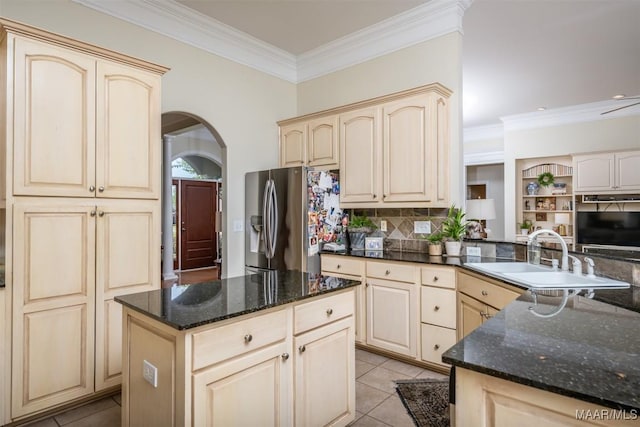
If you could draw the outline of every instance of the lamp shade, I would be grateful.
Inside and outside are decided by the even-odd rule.
[[[466,202],[466,218],[469,220],[491,220],[496,218],[495,202],[494,199],[467,199]]]

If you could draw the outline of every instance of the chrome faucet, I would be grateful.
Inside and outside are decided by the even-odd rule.
[[[569,258],[567,245],[563,238],[557,233],[552,230],[546,229],[539,229],[530,234],[529,236],[527,245],[529,246],[535,244],[537,240],[537,236],[541,234],[549,234],[557,238],[562,246],[561,271],[569,271],[568,258]],[[575,272],[575,260],[574,262],[574,274]],[[581,272],[581,265],[580,267],[580,274]]]

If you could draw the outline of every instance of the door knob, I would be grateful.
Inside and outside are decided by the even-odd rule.
[[[182,227],[181,230],[182,231],[186,231],[186,228]]]

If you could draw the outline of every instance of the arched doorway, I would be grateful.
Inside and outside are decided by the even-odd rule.
[[[170,112],[162,114],[163,156],[163,257],[162,274],[165,285],[178,279],[177,272],[194,269],[221,269],[223,265],[222,261],[226,246],[226,240],[222,231],[224,227],[224,218],[225,194],[222,190],[225,173],[226,146],[213,126],[198,116],[184,112]]]

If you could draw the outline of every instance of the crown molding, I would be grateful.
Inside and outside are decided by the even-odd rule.
[[[71,0],[77,3],[195,47],[288,81],[295,82],[297,78],[296,57],[285,51],[186,7],[172,0],[109,0]]]
[[[466,128],[463,129],[463,142],[466,143],[471,142],[488,140],[495,139],[503,139],[504,135],[504,124],[497,124],[495,125],[489,125]]]
[[[305,53],[296,56],[214,19],[186,7],[173,0],[71,0],[77,3],[214,54],[293,83],[309,80],[455,31],[462,33],[462,20],[464,13],[474,0],[434,0]]]
[[[462,20],[465,10],[471,5],[471,0],[434,0],[419,6],[314,49],[298,56],[298,82],[304,81],[319,77],[375,58],[452,32],[462,32]]]
[[[600,114],[606,111],[618,108],[624,105],[620,101],[610,100],[596,102],[578,105],[528,113],[506,116],[500,118],[504,124],[504,132],[563,125],[568,124],[613,119],[616,118],[640,115],[640,108],[636,107],[621,110],[604,115]]]
[[[463,160],[464,165],[467,166],[481,165],[494,164],[504,163],[504,151],[495,151],[493,152],[486,152],[468,153],[464,153]]]

